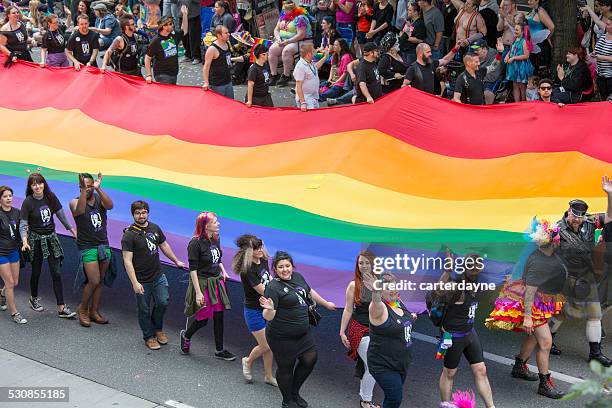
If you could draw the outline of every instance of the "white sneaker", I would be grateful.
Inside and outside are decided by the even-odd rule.
[[[243,357],[242,360],[242,372],[245,379],[247,383],[252,383],[252,375],[250,367],[248,365],[248,357]]]
[[[16,312],[16,313],[12,315],[12,319],[15,323],[20,324],[26,324],[27,322],[27,320],[21,316],[19,312]]]

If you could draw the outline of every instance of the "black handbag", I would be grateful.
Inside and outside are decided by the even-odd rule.
[[[318,312],[316,304],[310,293],[307,294],[305,299],[296,291],[294,291],[298,297],[299,297],[305,302],[308,307],[308,316],[310,325],[314,326],[318,325],[323,316]],[[291,289],[295,289],[280,279],[277,278],[279,282],[280,282],[287,287]]]

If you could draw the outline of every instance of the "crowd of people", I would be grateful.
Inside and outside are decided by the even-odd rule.
[[[585,4],[576,11],[576,28],[579,42],[567,50],[565,63],[552,67],[555,26],[546,0],[528,0],[526,11],[519,11],[515,0],[399,0],[390,2],[386,0],[320,0],[309,10],[293,0],[284,0],[280,5],[280,16],[270,43],[257,42],[245,29],[250,26],[237,11],[235,3],[215,2],[209,33],[202,39],[201,1],[193,0],[164,0],[161,8],[158,0],[115,1],[64,0],[61,19],[55,12],[53,0],[40,4],[39,0],[14,2],[3,0],[5,21],[0,30],[0,52],[6,55],[8,64],[19,59],[33,61],[29,48],[41,45],[41,67],[91,66],[114,70],[128,75],[143,76],[148,83],[176,84],[180,68],[179,55],[184,51],[184,61],[202,65],[202,88],[234,99],[234,85],[245,81],[249,90],[244,102],[249,106],[272,106],[271,87],[284,87],[295,80],[296,105],[303,110],[346,103],[372,102],[386,94],[407,85],[454,101],[473,105],[538,100],[555,102],[561,105],[609,99],[612,93],[612,1],[596,0],[594,9]]]
[[[565,394],[553,383],[548,366],[549,353],[560,354],[561,350],[553,342],[565,317],[586,320],[586,336],[589,343],[588,361],[595,360],[608,368],[612,362],[602,352],[602,313],[612,300],[609,280],[612,270],[612,251],[608,247],[603,260],[595,260],[596,230],[603,230],[600,241],[612,243],[612,180],[604,175],[601,186],[608,199],[607,212],[590,214],[587,203],[578,199],[570,201],[568,209],[558,223],[534,219],[528,235],[536,247],[527,260],[521,280],[505,282],[485,327],[524,332],[525,336],[511,373],[516,378],[539,382],[538,393],[550,398],[560,398]],[[38,289],[43,261],[48,261],[59,318],[76,318],[82,327],[110,323],[101,312],[103,286],[111,287],[117,277],[118,265],[109,245],[106,214],[114,208],[113,200],[102,188],[103,175],[78,174],[79,195],[68,203],[75,226],[67,219],[62,204],[41,173],[31,173],[27,179],[26,196],[20,209],[13,207],[13,188],[0,185],[0,276],[4,284],[0,294],[0,310],[8,310],[14,323],[27,324],[26,320],[17,309],[15,294],[21,267],[31,262],[29,307],[37,313],[45,310]],[[231,268],[241,278],[244,295],[244,322],[258,344],[242,360],[242,373],[247,384],[253,382],[252,366],[257,359],[263,359],[265,383],[280,388],[283,408],[309,406],[299,391],[317,363],[317,352],[312,329],[320,318],[317,305],[333,311],[337,306],[321,296],[296,269],[291,254],[279,250],[270,261],[262,237],[245,234],[236,239],[237,250]],[[180,269],[190,270],[184,305],[186,325],[180,332],[180,352],[189,355],[194,334],[212,319],[216,358],[232,362],[237,357],[224,347],[224,311],[232,307],[226,281],[229,277],[222,260],[220,224],[216,214],[206,211],[199,213],[195,221],[194,234],[187,247],[188,265],[177,259],[160,226],[151,221],[149,204],[139,199],[130,205],[133,222],[124,229],[121,244],[123,265],[136,297],[137,319],[147,349],[158,350],[169,342],[164,326],[164,316],[169,304],[169,285],[160,263],[160,251]],[[418,316],[406,308],[393,284],[398,278],[390,271],[377,272],[374,268],[376,255],[364,250],[357,257],[354,278],[346,287],[346,304],[342,314],[339,337],[348,350],[347,356],[356,362],[360,380],[359,399],[361,408],[380,407],[372,401],[374,385],[378,383],[384,394],[383,408],[397,408],[402,404],[405,381],[410,372],[412,337],[412,325]],[[467,286],[462,290],[442,286],[427,295],[430,319],[440,330],[437,357],[444,362],[439,384],[442,407],[452,407],[453,385],[462,354],[470,365],[478,392],[487,408],[494,407],[492,388],[487,375],[482,345],[474,326],[481,293]],[[75,272],[74,288],[83,292],[76,313],[64,302],[61,270],[64,250],[56,232],[55,217],[59,220],[75,239],[80,261]],[[476,261],[462,274],[452,275],[452,265],[445,270],[439,281],[476,283],[482,270]],[[537,375],[530,372],[526,364],[536,347]],[[477,259],[479,254],[467,254],[467,258]],[[273,375],[273,360],[278,368]]]

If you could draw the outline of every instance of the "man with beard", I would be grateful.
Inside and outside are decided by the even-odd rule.
[[[92,66],[97,67],[96,59],[99,51],[99,35],[89,29],[89,16],[82,14],[77,17],[78,29],[74,30],[67,42],[66,49],[68,58],[73,64],[75,70],[79,71],[82,66]]]
[[[441,291],[437,293],[446,299],[447,308],[441,323],[442,338],[441,343],[445,341],[444,366],[439,382],[439,386],[442,402],[450,401],[451,397],[454,379],[462,355],[464,355],[471,367],[477,389],[487,408],[494,408],[492,393],[485,366],[482,346],[474,328],[474,324],[478,302],[476,291],[466,290],[457,290],[453,291]],[[464,259],[465,272],[458,277],[457,282],[477,283],[483,260],[476,254],[468,254]],[[453,267],[445,270],[439,282],[449,282]],[[457,262],[453,258],[453,265]]]
[[[561,237],[560,254],[568,269],[568,286],[567,301],[564,308],[564,315],[571,318],[586,320],[586,335],[590,349],[588,361],[596,360],[606,367],[611,366],[611,360],[602,353],[601,346],[601,323],[602,313],[594,270],[593,254],[595,245],[595,230],[609,227],[612,220],[612,180],[605,175],[602,179],[602,188],[608,198],[607,213],[587,214],[588,207],[587,203],[579,199],[573,200],[569,203],[570,207],[565,213],[563,219],[558,222]],[[554,317],[551,321],[551,331],[554,338],[563,320]],[[551,354],[559,355],[562,351],[553,343]]]
[[[456,47],[451,50],[444,58],[438,60],[432,58],[432,51],[430,46],[425,43],[419,43],[416,48],[417,60],[407,69],[402,87],[406,86],[410,86],[420,90],[431,94],[435,94],[435,72],[438,67],[447,65],[452,59],[457,51]]]
[[[125,230],[121,241],[123,258],[125,269],[137,298],[138,319],[146,346],[152,350],[159,350],[161,345],[168,344],[168,337],[163,331],[163,320],[169,300],[168,281],[161,268],[159,257],[159,250],[181,270],[185,267],[184,263],[177,259],[159,226],[149,221],[149,206],[146,202],[138,200],[131,204],[131,212],[135,222]]]
[[[124,14],[120,19],[120,26],[123,33],[114,39],[107,52],[105,53],[101,70],[103,72],[111,60],[114,67],[117,72],[142,77],[141,68],[139,62],[139,48],[135,34],[135,29],[134,17],[130,14]]]
[[[80,196],[72,200],[69,205],[77,227],[76,245],[80,253],[79,275],[82,267],[86,283],[83,289],[82,299],[78,309],[79,322],[84,327],[90,327],[92,319],[97,324],[107,324],[108,320],[98,313],[102,291],[102,284],[105,280],[105,275],[109,267],[111,256],[107,233],[107,211],[113,209],[113,201],[101,188],[102,176],[100,172],[95,182],[92,175],[88,173],[80,173],[79,178]]]

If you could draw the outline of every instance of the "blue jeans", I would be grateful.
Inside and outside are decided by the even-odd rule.
[[[334,99],[337,98],[342,95],[346,92],[343,88],[337,85],[334,85],[331,87],[326,91],[321,94],[320,93],[319,101],[324,101],[330,98]]]
[[[402,58],[406,64],[411,65],[416,61],[416,53],[406,52],[402,52],[401,54]]]
[[[374,378],[383,391],[384,395],[383,408],[399,408],[403,398],[403,387],[406,377],[406,373],[402,373],[393,371],[388,372],[376,373],[370,373]]]
[[[222,85],[214,86],[216,85],[211,85],[210,84],[209,89],[213,91],[229,98],[234,99],[234,92],[232,83],[230,81],[230,83]]]
[[[142,283],[144,290],[144,295],[136,294],[139,325],[143,333],[144,341],[154,337],[156,332],[163,330],[163,320],[169,301],[168,281],[164,273],[156,281],[148,283]]]
[[[433,50],[432,48],[432,59],[437,60],[437,59],[441,59],[443,56],[440,50]]]

